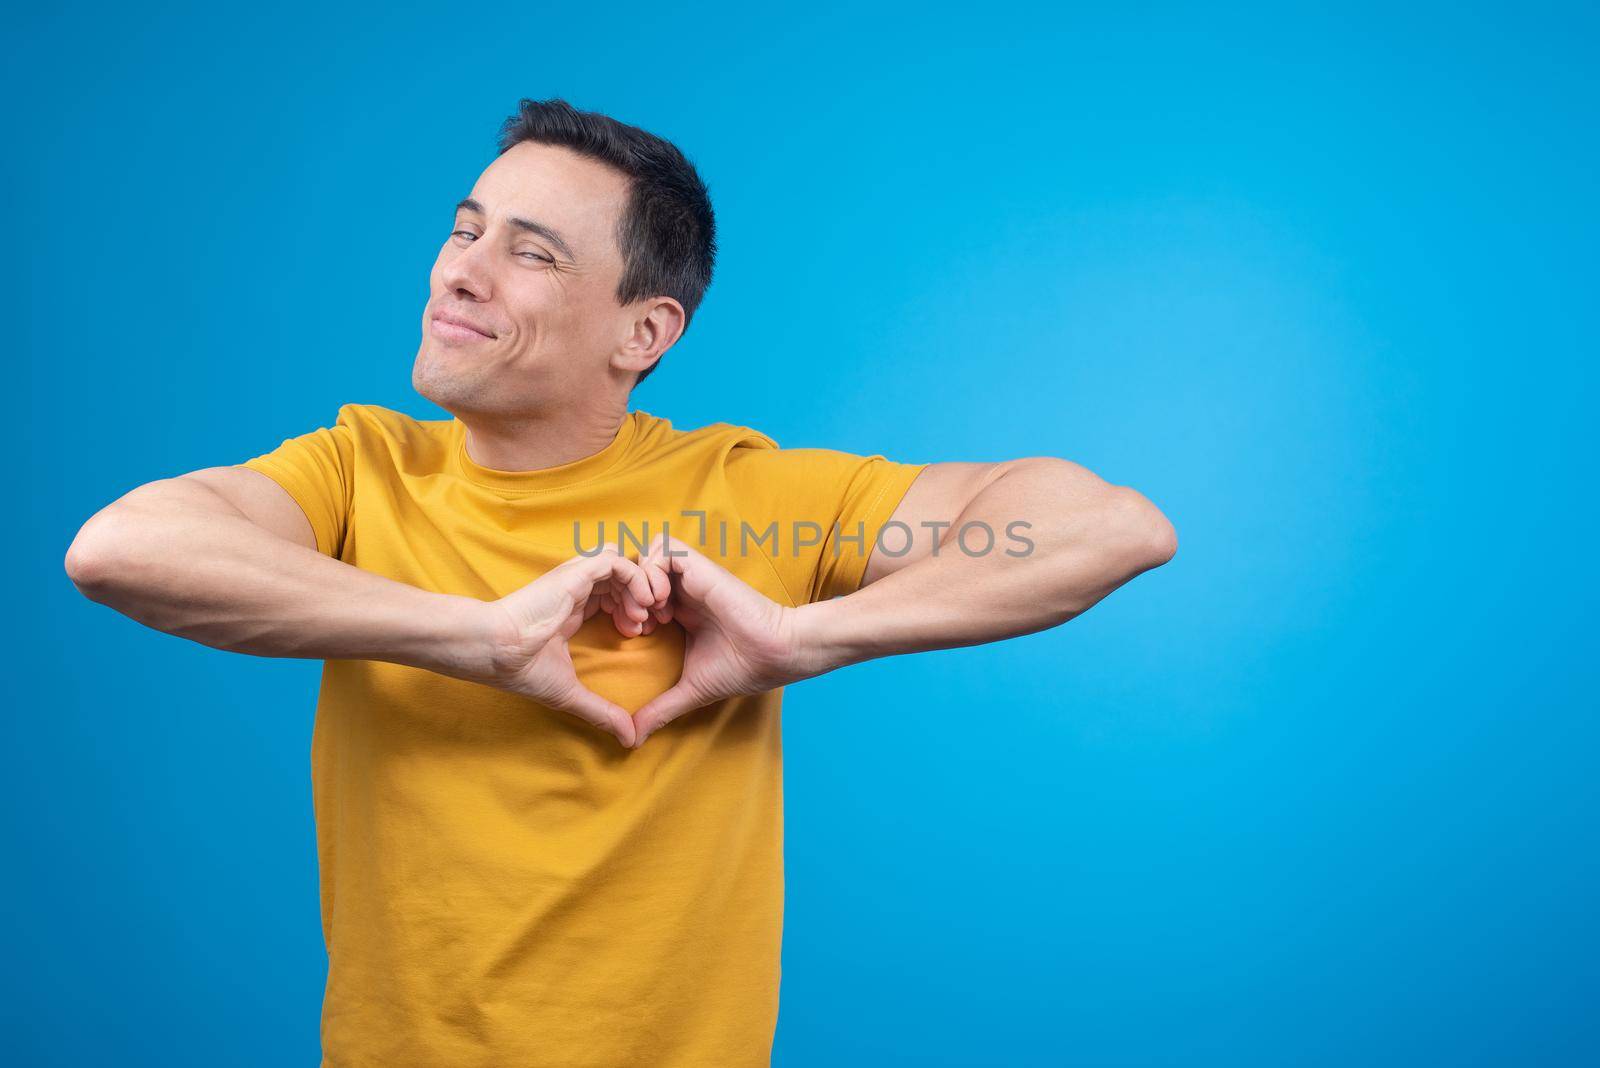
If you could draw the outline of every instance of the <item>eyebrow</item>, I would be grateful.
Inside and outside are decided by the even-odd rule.
[[[511,217],[508,221],[515,227],[526,232],[542,237],[554,245],[571,261],[577,259],[570,247],[557,231],[539,222],[518,217]],[[488,215],[482,205],[470,196],[461,200],[456,206],[457,211],[469,211],[484,215]]]

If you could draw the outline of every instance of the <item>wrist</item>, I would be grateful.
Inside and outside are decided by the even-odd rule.
[[[793,609],[798,678],[806,678],[826,673],[870,658],[870,654],[856,637],[856,612],[848,596],[804,604]]]
[[[495,603],[464,596],[429,593],[429,600],[420,607],[427,622],[422,641],[399,662],[450,676],[476,682],[488,682],[498,676],[509,654],[509,641],[515,630],[508,615]]]

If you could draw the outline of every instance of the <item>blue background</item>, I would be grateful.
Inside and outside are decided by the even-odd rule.
[[[1115,1065],[1582,1064],[1598,1060],[1594,457],[1597,26],[1576,7],[1123,8],[794,6],[773,17],[743,7],[517,5],[446,8],[31,6],[14,14],[4,73],[13,332],[20,575],[5,743],[5,1026],[13,1064],[315,1065],[323,975],[307,753],[319,663],[234,656],[147,629],[77,595],[60,567],[70,536],[93,511],[140,482],[257,455],[358,401],[439,417],[408,385],[429,263],[517,97],[559,95],[674,139],[711,185],[722,237],[718,275],[694,326],[634,400],[683,427],[724,419],[763,428],[785,446],[822,445],[917,462],[1062,455],[1145,492],[1176,521],[1179,556],[1061,629],[991,646],[873,662],[792,688],[786,704],[788,907],[777,1065]]]

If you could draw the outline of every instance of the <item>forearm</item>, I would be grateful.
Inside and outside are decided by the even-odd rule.
[[[425,591],[354,567],[264,530],[208,488],[182,478],[141,487],[89,519],[67,554],[67,572],[84,595],[153,628],[224,650],[274,657],[383,660],[452,674],[473,673],[480,665],[486,643],[479,638],[485,602]]]
[[[1110,485],[1077,465],[1049,459],[1020,461],[973,497],[932,553],[849,595],[797,609],[802,642],[819,672],[877,657],[990,642],[1054,627],[1085,611],[1128,580],[1170,559],[1176,547],[1172,526],[1152,504],[1132,489]],[[966,525],[980,523],[994,534],[992,547],[982,527],[973,526],[963,549],[959,534]],[[1029,525],[1016,529],[1032,546],[1007,537],[1008,527],[1019,520]]]

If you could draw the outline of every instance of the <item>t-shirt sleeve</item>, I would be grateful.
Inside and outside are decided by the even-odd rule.
[[[305,514],[314,532],[318,551],[337,558],[341,553],[352,507],[355,444],[352,420],[347,406],[340,410],[336,424],[286,439],[274,450],[250,459],[239,465],[259,472],[273,479],[295,500]]]
[[[896,462],[879,455],[865,456],[824,448],[738,448],[729,456],[728,473],[740,512],[758,535],[776,523],[776,539],[763,542],[794,604],[804,604],[856,592],[880,532],[925,464]],[[885,542],[898,549],[891,532]]]

